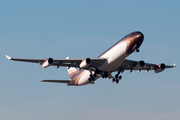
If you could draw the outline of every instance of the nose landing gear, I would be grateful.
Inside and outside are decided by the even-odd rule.
[[[139,49],[136,49],[133,51],[138,52],[139,52]]]
[[[133,51],[138,52],[139,52],[139,50],[137,46],[137,45],[136,43],[132,49]]]

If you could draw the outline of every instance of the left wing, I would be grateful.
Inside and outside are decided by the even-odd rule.
[[[157,64],[145,63],[145,62],[141,60],[142,61],[136,61],[125,59],[121,65],[120,68],[122,68],[123,72],[125,70],[130,70],[132,72],[134,70],[138,70],[140,72],[142,70],[146,70],[147,73],[149,70],[154,70],[155,74],[156,73],[162,72],[164,69],[168,68],[172,68],[175,67],[175,63],[174,66],[168,65],[163,64],[165,63]]]
[[[5,55],[7,59],[15,61],[27,62],[36,63],[40,63],[38,64],[43,66],[41,67],[47,68],[45,67],[53,66],[57,66],[57,68],[61,66],[70,67],[75,67],[79,68],[88,69],[89,67],[93,67],[96,68],[103,64],[107,59],[101,58],[91,58],[75,59],[68,59],[70,58],[64,59],[54,59],[50,58],[46,59],[31,59],[17,58],[13,58],[6,55]]]

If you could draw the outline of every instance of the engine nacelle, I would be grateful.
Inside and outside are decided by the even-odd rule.
[[[87,58],[81,62],[79,66],[79,67],[83,69],[88,67],[92,62],[90,58]]]
[[[156,73],[162,72],[166,67],[167,66],[163,63],[159,64],[158,63],[158,68],[157,68],[153,71]]]
[[[53,59],[51,58],[46,59],[43,63],[42,66],[44,68],[45,68],[49,67],[52,63],[53,65]]]
[[[145,66],[145,62],[141,60],[142,61],[137,62],[137,66],[136,64],[135,67],[132,69],[136,70],[139,70],[143,67]]]

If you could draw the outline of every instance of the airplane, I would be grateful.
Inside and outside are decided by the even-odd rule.
[[[122,78],[123,77],[119,74],[124,72],[125,70],[129,70],[131,73],[134,69],[135,70],[139,72],[142,70],[144,70],[147,72],[153,69],[155,73],[159,73],[166,69],[167,68],[171,68],[175,67],[175,63],[173,66],[169,65],[165,65],[164,63],[158,64],[145,63],[143,60],[137,61],[125,59],[127,57],[134,52],[139,52],[139,48],[143,42],[144,38],[144,36],[140,31],[136,31],[127,35],[99,56],[96,58],[91,58],[73,59],[69,59],[69,56],[65,59],[55,59],[51,58],[45,59],[33,59],[13,58],[6,55],[5,55],[9,60],[25,62],[39,63],[44,68],[46,68],[50,66],[55,66],[58,68],[57,69],[61,66],[67,67],[68,72],[70,80],[43,80],[40,82],[49,82],[62,83],[66,83],[69,87],[70,85],[74,86],[78,86],[90,84],[94,84],[94,81],[101,77],[103,78],[112,79],[112,82],[120,83],[119,82]],[[113,72],[117,72],[117,73],[113,78],[112,73]]]

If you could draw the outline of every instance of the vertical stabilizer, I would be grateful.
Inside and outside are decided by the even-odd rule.
[[[75,67],[67,67],[68,73],[71,80],[73,79],[73,76],[79,72]],[[66,57],[66,59],[69,59],[69,57]]]

